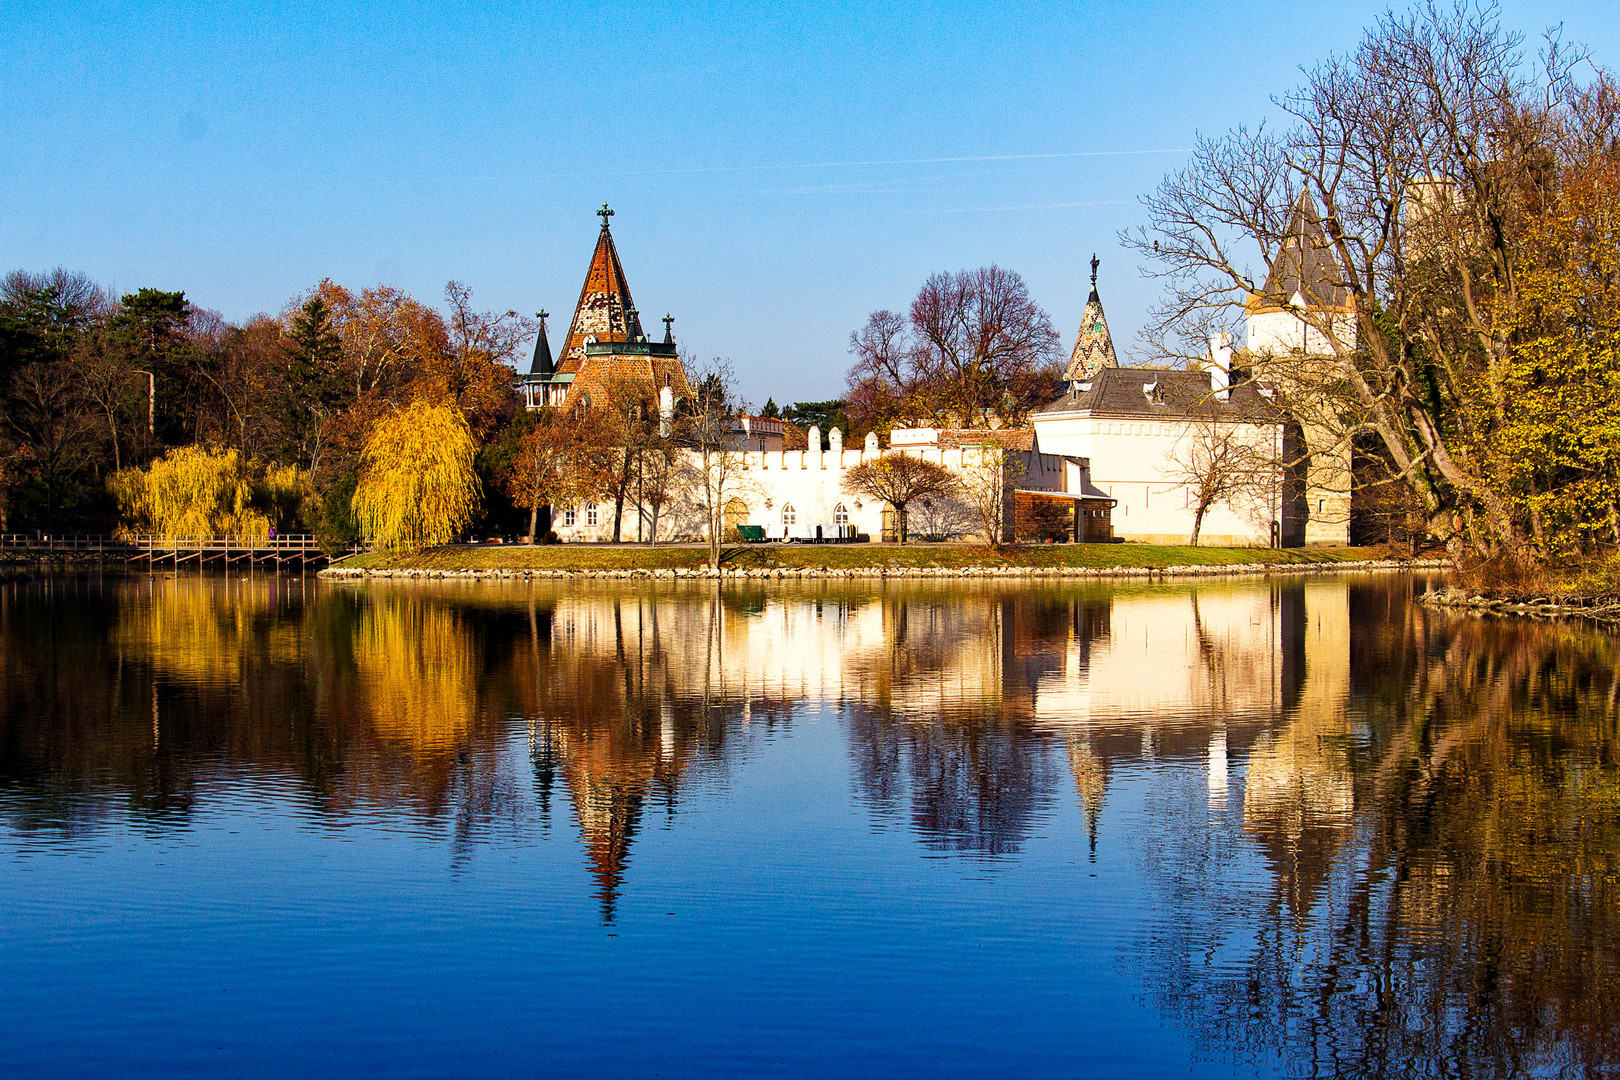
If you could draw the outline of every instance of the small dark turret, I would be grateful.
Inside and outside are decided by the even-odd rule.
[[[673,337],[672,330],[673,316],[667,312],[663,319],[666,329],[663,344],[673,346],[675,343]]]
[[[555,373],[555,364],[549,344],[546,323],[549,312],[542,310],[536,314],[540,322],[530,375],[548,378]]]

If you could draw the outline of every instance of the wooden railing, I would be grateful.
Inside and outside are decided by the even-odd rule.
[[[285,534],[269,537],[226,535],[193,536],[167,535],[116,536],[103,534],[0,534],[0,554],[38,558],[105,557],[145,563],[150,567],[165,561],[176,566],[194,559],[200,564],[216,562],[227,567],[242,560],[252,565],[295,565],[302,567],[329,561],[312,534]],[[353,545],[350,552],[364,549]]]

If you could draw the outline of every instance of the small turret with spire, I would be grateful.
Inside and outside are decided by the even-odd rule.
[[[531,376],[548,378],[555,373],[555,365],[549,343],[547,331],[547,320],[549,313],[543,309],[537,313],[539,328],[530,372]]]
[[[1097,289],[1097,280],[1100,260],[1094,253],[1091,259],[1091,289],[1066,373],[1066,378],[1072,382],[1088,381],[1105,367],[1118,367],[1118,361]]]

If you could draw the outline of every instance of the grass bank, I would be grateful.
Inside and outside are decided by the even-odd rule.
[[[1292,566],[1369,560],[1390,557],[1382,548],[1263,549],[1113,544],[1028,545],[995,549],[983,546],[934,544],[886,545],[771,545],[728,547],[723,554],[723,567],[736,571],[801,570],[858,571],[942,570],[975,568],[1102,569],[1157,569],[1186,566]],[[707,548],[695,545],[648,547],[632,545],[573,544],[535,547],[508,545],[454,545],[408,554],[373,552],[352,556],[333,565],[341,568],[369,570],[415,570],[446,573],[467,571],[500,573],[532,571],[575,572],[698,570],[707,565]]]

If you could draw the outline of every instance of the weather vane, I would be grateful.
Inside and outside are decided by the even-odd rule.
[[[1091,268],[1091,284],[1095,289],[1098,273],[1098,268],[1101,262],[1094,252],[1090,262]]]

